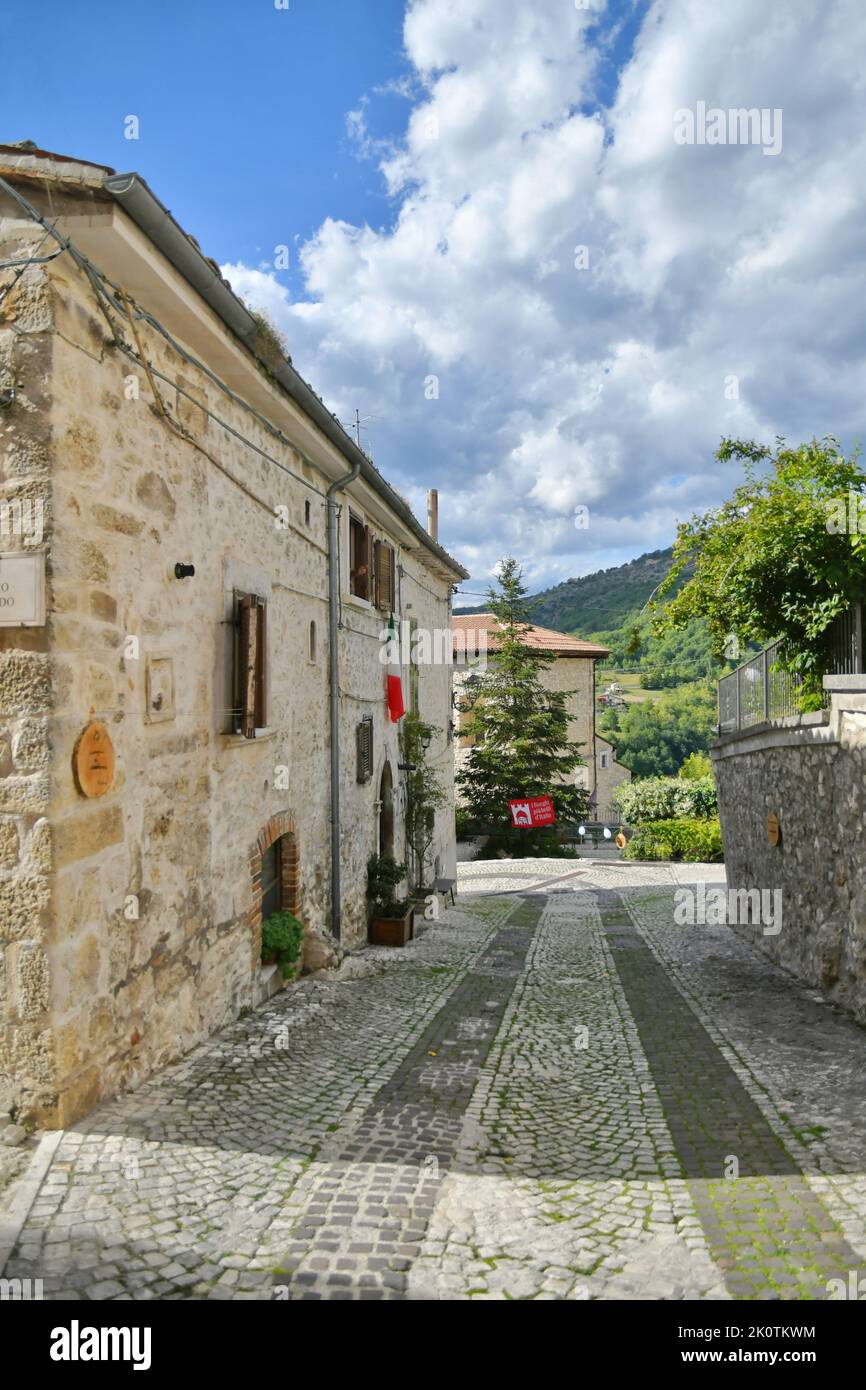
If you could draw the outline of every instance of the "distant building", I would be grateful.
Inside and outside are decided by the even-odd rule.
[[[613,792],[621,783],[631,780],[631,772],[617,762],[612,744],[596,732],[595,725],[596,692],[595,663],[610,656],[609,650],[599,645],[533,624],[524,637],[528,646],[553,653],[556,659],[541,671],[542,682],[552,690],[572,692],[567,701],[570,740],[580,745],[585,765],[575,769],[573,784],[589,790],[593,809],[592,815],[607,818]],[[455,615],[453,619],[455,704],[464,701],[464,685],[480,658],[494,661],[499,625],[493,613]],[[466,728],[466,717],[456,712],[455,767],[458,771],[465,762],[473,738]]]

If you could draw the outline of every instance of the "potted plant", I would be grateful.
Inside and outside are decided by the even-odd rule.
[[[284,982],[293,979],[296,972],[305,930],[304,924],[292,914],[286,911],[279,911],[266,918],[262,924],[262,935],[261,954],[263,964],[277,962]]]
[[[411,937],[413,912],[411,905],[405,898],[395,902],[394,895],[395,889],[406,878],[406,867],[387,855],[372,855],[368,861],[367,872],[368,877],[367,896],[373,905],[370,926],[370,942],[375,945],[404,946]]]

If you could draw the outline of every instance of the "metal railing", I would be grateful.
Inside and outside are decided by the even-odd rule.
[[[785,671],[773,669],[779,657],[781,642],[777,641],[718,681],[718,720],[720,733],[736,731],[799,713],[802,677]],[[831,630],[830,652],[826,674],[855,674],[863,671],[862,606],[857,604],[836,619]]]

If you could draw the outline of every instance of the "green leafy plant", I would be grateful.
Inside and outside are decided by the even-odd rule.
[[[713,777],[690,779],[677,777],[648,778],[620,785],[615,791],[612,799],[622,818],[629,825],[638,826],[645,822],[669,820],[681,818],[704,819],[718,816],[717,791]]]
[[[401,918],[407,910],[407,903],[406,899],[395,902],[394,893],[399,884],[406,879],[406,864],[399,864],[389,855],[373,855],[368,859],[367,870],[367,897],[372,905],[372,916]]]
[[[777,439],[775,451],[751,441],[723,440],[716,456],[721,465],[736,459],[744,465],[745,480],[722,505],[679,525],[671,570],[659,590],[653,628],[659,633],[683,627],[697,617],[706,619],[715,657],[721,658],[732,633],[740,643],[782,641],[779,668],[802,676],[801,709],[821,705],[821,678],[828,668],[833,622],[866,592],[866,535],[839,523],[840,513],[850,516],[849,501],[857,515],[866,495],[866,477],[855,454],[847,459],[832,436],[792,447]]]
[[[690,781],[698,781],[713,777],[712,762],[708,755],[696,752],[690,754],[684,761],[678,773],[679,778]]]
[[[269,916],[262,922],[262,940],[261,951],[263,960],[275,958],[279,966],[283,979],[292,979],[295,974],[303,940],[305,928],[303,923],[292,914],[286,911],[280,911]]]
[[[639,826],[623,851],[624,858],[639,860],[684,860],[688,862],[721,862],[724,856],[719,819],[691,819],[681,818],[646,822]]]
[[[470,839],[478,833],[477,824],[474,818],[470,813],[463,808],[459,807],[455,809],[455,820],[456,840],[463,841]]]
[[[423,721],[416,712],[408,712],[401,723],[400,736],[402,762],[411,769],[407,774],[406,837],[412,853],[414,885],[421,889],[424,885],[428,859],[435,835],[435,819],[437,810],[445,804],[447,799],[440,775],[428,759],[428,748],[439,730]]]

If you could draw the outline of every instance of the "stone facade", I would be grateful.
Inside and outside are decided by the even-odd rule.
[[[723,736],[710,749],[718,790],[728,889],[781,890],[781,930],[763,920],[731,922],[732,927],[800,979],[850,1011],[860,1022],[866,1021],[866,831],[864,827],[866,760],[866,676],[845,676],[825,678],[832,700],[829,715],[804,715]],[[771,839],[769,817],[778,818],[780,833],[776,844]]]
[[[12,1087],[18,1116],[45,1125],[66,1125],[101,1099],[141,1080],[264,997],[260,965],[263,854],[280,838],[280,906],[296,912],[307,926],[316,963],[327,957],[330,921],[328,570],[325,492],[353,461],[308,416],[105,191],[103,169],[0,151],[0,172],[172,336],[140,318],[124,322],[122,299],[106,304],[71,254],[0,275],[0,385],[15,396],[0,413],[1,499],[39,499],[44,534],[3,534],[0,551],[45,553],[47,612],[42,626],[0,626],[0,1077]],[[384,614],[349,590],[350,514],[395,551],[395,612],[431,629],[450,629],[451,588],[464,572],[395,506],[387,486],[362,475],[340,495],[340,696],[343,948],[366,939],[366,859],[380,848],[379,788],[393,781],[393,851],[403,858],[403,791],[396,727],[388,719],[381,649]],[[238,593],[255,594],[266,606],[266,721],[253,738],[238,733],[232,711]],[[443,774],[450,801],[437,816],[434,852],[442,873],[454,873],[449,667],[429,664],[417,671],[418,709],[439,731],[429,753]],[[113,782],[103,795],[84,796],[72,772],[78,739],[94,719],[107,727],[117,757]],[[0,259],[45,255],[42,227],[0,189]],[[356,730],[365,716],[372,720],[373,776],[357,779]],[[177,579],[174,565],[194,565],[194,575]]]

